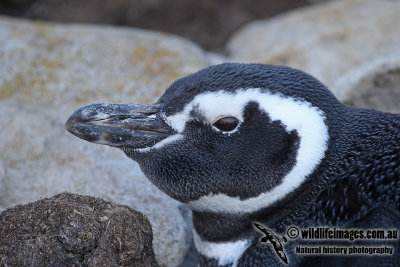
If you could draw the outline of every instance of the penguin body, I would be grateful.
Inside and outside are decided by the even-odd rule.
[[[223,64],[210,67],[176,81],[168,88],[163,96],[152,106],[132,105],[98,104],[81,108],[71,116],[66,125],[69,131],[86,140],[121,148],[127,156],[138,162],[146,176],[160,189],[177,200],[187,204],[193,210],[194,242],[199,255],[200,266],[285,266],[271,246],[259,244],[260,233],[254,229],[253,222],[259,222],[282,237],[289,226],[294,225],[301,229],[311,226],[327,226],[349,228],[400,228],[400,116],[371,110],[348,108],[341,104],[324,85],[308,74],[288,67],[253,64]],[[392,267],[400,264],[399,240],[390,243],[395,249],[395,256],[356,256],[308,257],[294,253],[299,240],[289,240],[284,246],[290,266],[313,266],[335,264],[345,266],[362,265],[376,261]]]

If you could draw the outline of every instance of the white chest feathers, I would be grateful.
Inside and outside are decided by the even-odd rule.
[[[233,264],[230,266],[235,267],[237,264],[237,262],[242,255],[245,250],[251,245],[250,240],[240,240],[233,242],[210,242],[202,240],[198,234],[193,228],[193,236],[194,242],[197,252],[204,256],[208,258],[214,259],[218,261],[218,265],[222,265]]]

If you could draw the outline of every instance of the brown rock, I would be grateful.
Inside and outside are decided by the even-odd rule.
[[[24,205],[20,205],[7,209],[0,214],[0,266],[7,266],[138,266],[157,266],[152,248],[152,230],[150,224],[144,215],[126,206],[114,204],[98,198],[67,193],[63,193],[55,196]]]

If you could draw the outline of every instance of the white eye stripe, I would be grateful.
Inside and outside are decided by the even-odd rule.
[[[206,120],[207,123],[212,124],[217,120],[223,117],[228,116],[236,117],[239,121],[243,121],[242,111],[242,107],[232,107],[228,103],[233,95],[227,94],[223,92],[217,92],[213,93],[205,93],[197,96],[188,104],[184,108],[180,113],[175,114],[171,116],[166,117],[166,119],[172,128],[181,133],[184,130],[186,122],[187,122],[191,119],[190,114],[191,111],[196,108]]]
[[[195,106],[208,121],[212,121],[223,114],[230,114],[243,122],[243,110],[246,105],[251,102],[257,102],[262,110],[268,114],[272,121],[280,121],[285,127],[288,132],[296,130],[299,136],[300,140],[299,148],[297,152],[296,163],[292,170],[282,179],[282,183],[277,186],[268,192],[265,192],[255,197],[243,200],[238,197],[230,197],[224,194],[212,194],[204,196],[199,199],[188,203],[191,209],[218,212],[224,212],[237,213],[252,212],[268,206],[281,199],[300,186],[308,175],[312,173],[323,157],[327,148],[328,138],[328,128],[324,121],[325,117],[324,113],[319,109],[306,101],[267,92],[256,89],[237,90],[234,94],[228,94],[222,91],[205,93],[197,96],[179,113],[173,115],[166,118],[171,126],[180,133],[184,130],[186,122],[190,120],[190,112]]]

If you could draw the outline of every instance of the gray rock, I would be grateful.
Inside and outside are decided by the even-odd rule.
[[[157,260],[161,266],[178,266],[182,261],[190,245],[191,237],[190,214],[178,203],[161,192],[146,179],[136,163],[125,157],[122,151],[85,142],[68,133],[64,128],[64,124],[70,114],[80,106],[95,102],[149,103],[154,101],[174,79],[209,65],[203,51],[193,44],[181,38],[161,33],[112,27],[36,23],[0,17],[0,38],[2,42],[0,49],[0,127],[0,150],[8,152],[0,154],[0,182],[4,182],[0,190],[0,206],[7,207],[25,203],[66,191],[100,197],[110,201],[122,203],[142,212],[148,217],[152,225],[154,234],[153,245]]]
[[[396,113],[400,113],[400,57],[394,57],[392,58],[385,58],[370,62],[351,71],[339,78],[333,87],[334,90],[342,101],[349,106],[355,107],[370,108],[387,112]]]
[[[64,116],[83,104],[88,103],[106,101],[115,102],[138,101],[149,103],[158,98],[169,84],[177,78],[195,71],[208,65],[205,59],[205,53],[196,45],[182,38],[166,34],[142,30],[103,26],[73,25],[68,25],[44,23],[34,23],[0,16],[0,36],[2,43],[0,50],[0,59],[2,63],[0,67],[0,100],[13,99],[20,103],[30,104],[51,109],[51,113]]]
[[[315,5],[284,14],[268,20],[251,23],[235,34],[228,42],[228,48],[234,61],[245,62],[255,62],[286,65],[301,69],[313,75],[330,87],[334,84],[336,80],[343,74],[374,59],[400,54],[400,17],[398,13],[400,6],[400,1],[374,0],[338,0]]]
[[[46,199],[42,199],[38,201],[24,205],[20,205],[7,209],[0,214],[0,266],[148,266],[158,266],[152,248],[152,232],[150,224],[144,215],[126,206],[110,203],[98,198],[65,193]]]

